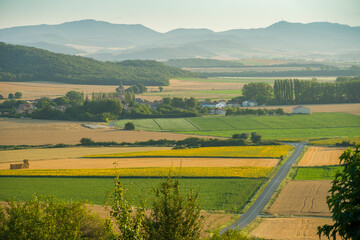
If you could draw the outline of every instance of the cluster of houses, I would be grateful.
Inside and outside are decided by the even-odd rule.
[[[248,100],[250,101],[245,101],[240,104],[241,103],[235,103],[223,101],[213,102],[209,102],[205,101],[201,102],[201,107],[206,108],[204,107],[209,107],[211,108],[210,113],[212,115],[219,115],[226,114],[226,112],[225,108],[228,107],[254,107],[258,106],[257,102],[252,100]]]

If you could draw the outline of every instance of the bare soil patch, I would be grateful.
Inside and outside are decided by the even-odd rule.
[[[63,159],[44,160],[30,161],[30,169],[85,169],[108,168],[116,168],[161,167],[241,167],[245,166],[258,167],[274,167],[278,163],[278,159],[254,159],[210,158],[186,158],[182,159],[178,158],[150,158],[108,159],[109,158],[101,159],[95,159],[75,158]],[[0,169],[9,169],[9,163],[0,163]],[[23,155],[19,154],[16,159],[22,158]],[[50,152],[51,156],[55,157],[54,152]],[[11,160],[8,154],[5,159]],[[138,148],[133,150],[139,151]]]
[[[339,159],[340,155],[344,152],[346,148],[340,148],[342,147],[337,148],[321,147],[309,147],[307,151],[304,156],[298,164],[298,166],[318,166],[335,165],[339,165],[340,163]]]
[[[0,130],[1,136],[0,141],[0,145],[31,145],[54,144],[62,143],[69,144],[78,144],[81,138],[87,137],[91,138],[95,141],[108,141],[125,142],[146,141],[152,139],[157,140],[162,139],[177,140],[181,140],[191,136],[192,135],[177,134],[173,133],[159,132],[131,131],[125,131],[113,128],[95,129],[91,129],[81,126],[81,124],[88,124],[88,122],[53,121],[49,120],[19,119],[8,119],[0,118]]]
[[[252,236],[267,239],[283,239],[281,240],[289,239],[293,240],[297,239],[301,239],[318,240],[319,238],[317,234],[317,227],[326,224],[333,224],[332,219],[328,218],[300,217],[302,218],[265,218],[251,233]]]
[[[268,212],[274,215],[302,215],[325,216],[331,216],[330,212],[326,203],[326,198],[329,194],[328,192],[331,187],[331,180],[307,180],[305,181],[291,181],[287,183],[280,193],[278,197],[275,201],[270,208]]]

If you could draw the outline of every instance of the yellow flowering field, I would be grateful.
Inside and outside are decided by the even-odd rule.
[[[293,147],[288,145],[270,145],[268,146],[242,146],[220,147],[209,147],[197,148],[183,149],[161,150],[155,151],[133,152],[124,153],[108,154],[102,154],[88,155],[83,157],[92,158],[118,158],[141,157],[220,157],[243,158],[279,158],[287,154]]]
[[[183,168],[175,167],[173,168],[165,167],[159,168],[123,168],[115,169],[117,168],[105,169],[39,169],[33,170],[29,169],[15,170],[0,170],[0,176],[85,176],[97,176],[104,177],[109,176],[132,177],[164,177],[169,175],[173,176],[196,177],[231,177],[254,178],[267,177],[271,172],[274,169],[270,167],[181,167]]]

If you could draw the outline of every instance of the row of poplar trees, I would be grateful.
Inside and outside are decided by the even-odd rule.
[[[274,87],[274,95],[275,99],[278,104],[306,104],[329,103],[337,103],[356,102],[360,102],[360,81],[331,82],[319,82],[315,80],[310,81],[306,80],[290,79],[286,79],[282,80],[275,80]]]

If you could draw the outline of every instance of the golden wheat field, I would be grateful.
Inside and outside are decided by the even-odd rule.
[[[298,164],[298,166],[316,166],[335,165],[339,165],[340,163],[339,157],[346,149],[347,148],[339,147],[334,148],[326,147],[308,147],[307,151],[301,160]]]
[[[185,149],[177,149],[167,150],[153,151],[128,153],[108,154],[101,154],[87,155],[83,157],[96,158],[115,158],[138,157],[229,157],[236,158],[234,157],[251,158],[251,157],[258,158],[279,158],[287,154],[294,147],[287,145],[270,145],[268,146],[247,146],[225,147],[208,147]]]
[[[307,180],[305,181],[291,181],[286,184],[275,201],[271,206],[268,212],[274,215],[301,215],[324,216],[331,216],[330,212],[326,203],[326,198],[329,194],[328,192],[331,187],[331,180]]]
[[[81,138],[87,137],[91,138],[95,141],[104,141],[129,142],[153,140],[165,139],[174,140],[181,140],[194,135],[177,134],[173,133],[159,132],[131,131],[125,131],[112,128],[94,129],[90,129],[82,126],[82,124],[87,124],[90,122],[80,122],[62,121],[46,120],[24,119],[10,119],[0,118],[0,130],[1,136],[0,141],[0,145],[31,145],[54,144],[62,143],[69,144],[78,144]],[[197,137],[206,138],[208,137],[197,136]]]
[[[30,169],[81,169],[104,168],[111,168],[116,166],[118,168],[152,167],[242,167],[246,166],[253,167],[275,167],[279,161],[278,159],[262,158],[210,158],[135,158],[137,159],[132,158],[128,159],[124,158],[120,159],[119,158],[115,159],[108,158],[104,159],[84,158],[57,158],[50,160],[40,160],[30,161]],[[0,169],[9,169],[9,163],[0,163]],[[19,155],[16,159],[21,159],[23,155]]]
[[[0,176],[69,176],[98,177],[113,177],[117,176],[122,177],[165,177],[170,175],[174,176],[191,177],[230,177],[253,178],[267,177],[273,169],[268,167],[223,167],[172,167],[150,168],[114,168],[108,169],[24,169],[0,170]]]
[[[317,227],[326,224],[332,224],[333,222],[331,218],[298,217],[294,218],[264,218],[262,222],[251,232],[251,235],[255,237],[267,239],[290,240],[301,240],[305,239],[314,240],[319,240],[317,233]],[[326,237],[322,237],[322,239],[327,239]]]

